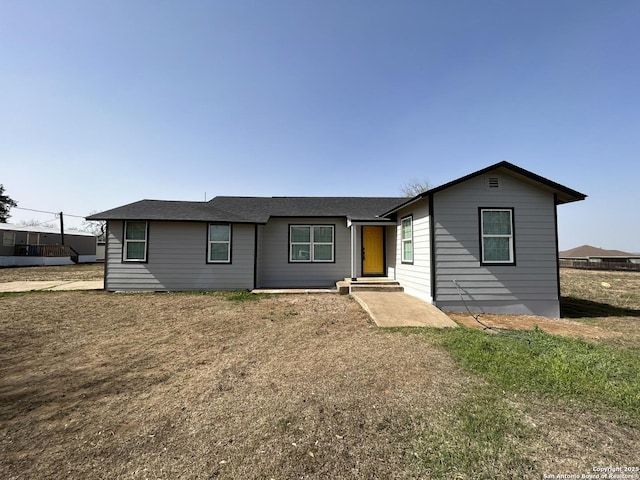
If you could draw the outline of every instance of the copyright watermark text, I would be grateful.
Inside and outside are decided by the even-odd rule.
[[[589,473],[544,473],[542,478],[545,479],[561,480],[575,479],[579,480],[592,479],[602,480],[605,479],[628,480],[640,480],[640,466],[594,466]]]

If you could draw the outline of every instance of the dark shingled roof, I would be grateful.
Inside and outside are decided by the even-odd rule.
[[[351,220],[372,221],[385,221],[402,207],[470,179],[494,170],[506,172],[554,193],[559,204],[582,200],[587,196],[531,172],[504,161],[422,193],[412,198],[400,197],[236,197],[224,196],[216,197],[208,202],[144,200],[89,216],[88,220],[150,220],[223,222],[242,223],[266,223],[270,217],[345,217]]]
[[[220,221],[249,222],[251,221],[238,215],[218,210],[207,202],[172,201],[154,200],[143,200],[136,202],[92,215],[86,218],[89,220],[164,220],[187,221]]]
[[[381,220],[378,215],[404,201],[406,198],[390,197],[226,197],[215,197],[210,204],[224,211],[235,212],[243,216],[254,218],[256,223],[265,223],[269,217],[346,217],[353,220]]]
[[[354,220],[388,220],[377,216],[406,200],[404,197],[240,197],[220,196],[208,202],[169,201],[155,200],[143,200],[92,215],[87,219],[92,220],[145,220],[226,222],[239,223],[266,223],[270,217],[344,217]]]

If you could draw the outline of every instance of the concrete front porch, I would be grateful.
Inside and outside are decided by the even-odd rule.
[[[355,279],[346,278],[335,283],[339,294],[348,294],[353,292],[372,291],[395,292],[403,292],[404,290],[402,286],[395,280],[385,277],[359,277]]]

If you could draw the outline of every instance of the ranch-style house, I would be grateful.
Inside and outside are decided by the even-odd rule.
[[[557,205],[586,199],[586,195],[503,161],[410,198],[384,197],[216,197],[207,202],[143,200],[92,215],[87,219],[107,221],[107,241],[105,261],[105,289],[111,291],[170,291],[332,287],[337,281],[357,277],[386,277],[398,281],[405,292],[430,302],[445,311],[463,311],[466,303],[487,312],[559,316],[559,286]]]

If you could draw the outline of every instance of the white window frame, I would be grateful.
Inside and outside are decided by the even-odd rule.
[[[3,233],[3,241],[2,245],[5,247],[11,247],[15,246],[15,239],[16,237],[15,232],[10,232],[6,231],[4,232]]]
[[[214,264],[226,264],[231,263],[232,227],[230,223],[220,224],[222,223],[209,223],[207,229],[207,263]],[[227,244],[227,258],[223,260],[211,260],[211,247],[215,244]],[[211,240],[211,226],[224,226],[228,228],[228,240]]]
[[[335,225],[329,224],[293,224],[289,226],[289,263],[333,263],[335,260]],[[316,227],[331,228],[331,242],[316,242],[314,239],[314,230]],[[309,228],[309,242],[292,242],[292,228]],[[309,245],[309,259],[293,259],[293,245]],[[315,247],[321,245],[331,245],[331,259],[315,259]]]
[[[40,233],[36,232],[27,232],[27,245],[34,246],[36,246],[40,244]],[[31,242],[31,241],[34,237],[35,235],[35,243]]]
[[[128,262],[134,262],[143,263],[147,262],[148,244],[148,233],[149,225],[147,221],[124,221],[123,240],[123,261]],[[129,223],[144,223],[145,227],[145,239],[127,239],[127,227]],[[144,255],[142,259],[134,258],[127,258],[128,250],[128,243],[142,243],[144,246]]]
[[[514,208],[480,208],[480,214],[479,218],[480,226],[480,237],[481,259],[481,265],[515,265],[515,253],[514,238],[515,234],[514,215]],[[484,212],[508,212],[510,220],[510,234],[484,234]],[[485,238],[509,238],[509,260],[485,260]]]
[[[413,219],[412,215],[410,215],[402,218],[400,223],[401,253],[401,262],[407,264],[412,264],[414,260],[413,229]],[[404,233],[404,224],[407,220],[409,222],[410,230],[410,234],[408,238],[405,238]],[[405,244],[411,244],[411,255],[409,259],[405,255]]]

